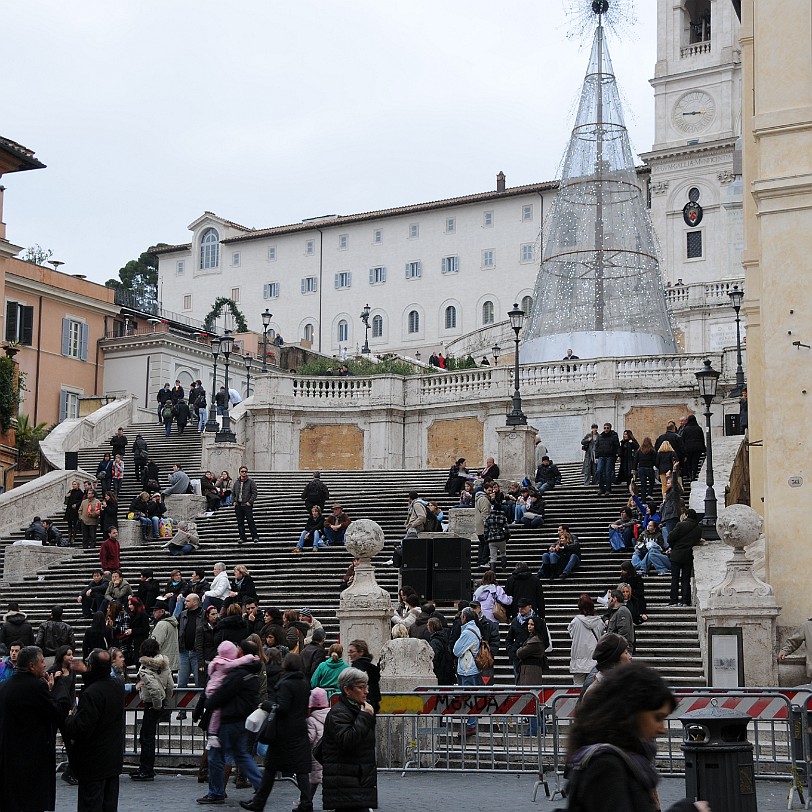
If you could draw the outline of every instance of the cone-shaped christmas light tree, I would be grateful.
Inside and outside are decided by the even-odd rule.
[[[534,306],[524,334],[521,356],[523,363],[561,359],[569,347],[581,358],[660,355],[677,352],[668,316],[653,233],[640,180],[636,172],[601,18],[605,3],[592,3],[598,22],[577,116],[565,158],[559,192],[550,212],[548,234],[534,293]]]

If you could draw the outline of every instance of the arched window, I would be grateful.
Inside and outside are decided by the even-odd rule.
[[[492,301],[485,301],[482,306],[482,325],[488,325],[494,323],[494,305]]]
[[[525,313],[526,317],[529,317],[531,313],[533,304],[533,298],[529,295],[527,295],[522,298],[521,303],[521,308]]]
[[[304,340],[312,343],[314,339],[314,326],[309,323],[305,325],[303,333],[303,338]]]
[[[411,310],[408,315],[408,334],[415,334],[419,333],[420,327],[420,316],[418,310]]]
[[[689,44],[695,44],[705,42],[709,42],[711,38],[711,5],[710,0],[686,0],[685,5],[685,10],[689,19]]]
[[[457,311],[455,306],[450,305],[445,308],[445,329],[452,329],[456,328],[457,324]]]
[[[345,319],[338,322],[337,338],[338,342],[343,343],[348,341],[348,323]]]
[[[201,238],[200,247],[200,270],[219,267],[219,238],[217,232],[212,228],[208,228],[204,232]]]
[[[383,320],[381,315],[375,315],[372,320],[372,338],[381,338],[383,335]]]

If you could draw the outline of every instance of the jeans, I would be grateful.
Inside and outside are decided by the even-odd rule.
[[[140,754],[139,757],[139,770],[144,774],[153,774],[155,757],[157,727],[161,714],[161,709],[156,709],[151,706],[149,706],[144,709],[141,727],[139,735]]]
[[[311,543],[312,549],[317,549],[321,544],[321,535],[319,531],[314,531],[312,535]],[[307,531],[302,531],[297,544],[298,549],[303,549],[306,541]]]
[[[638,467],[637,470],[638,479],[640,484],[640,498],[645,503],[654,492],[655,478],[654,467]]]
[[[235,512],[237,520],[239,537],[242,542],[247,541],[245,529],[246,520],[251,534],[252,540],[258,540],[258,534],[253,515],[253,508],[238,503],[235,507]]]
[[[543,554],[542,559],[542,564],[537,574],[541,577],[553,578],[558,576],[558,566],[561,560],[561,554],[553,552],[548,552]],[[581,559],[576,555],[569,555],[561,575],[570,575],[573,570],[579,565]]]
[[[244,722],[228,722],[221,725],[217,733],[221,747],[208,749],[209,781],[208,795],[212,797],[223,798],[225,793],[224,780],[224,769],[227,758],[229,763],[235,763],[242,773],[250,782],[256,791],[261,786],[262,778],[254,760],[247,751],[247,733],[244,726]]]
[[[207,421],[206,409],[202,408],[199,410],[198,427],[198,433],[202,432],[204,428]]]
[[[671,565],[670,560],[666,554],[658,550],[651,549],[646,557],[646,568],[654,567],[658,574],[671,571]]]
[[[527,510],[526,505],[517,503],[515,507],[514,516],[514,523],[522,523],[523,518],[524,514]]]
[[[165,427],[165,436],[170,436],[171,434],[172,425],[172,421],[169,421],[164,423]]]
[[[458,684],[461,686],[480,686],[483,684],[481,676],[479,673],[468,675],[457,674]],[[472,717],[466,720],[466,725],[469,730],[475,730],[477,726],[476,718]]]
[[[615,457],[597,457],[597,475],[599,488],[601,492],[607,491],[611,491],[614,482],[615,464]]]
[[[180,663],[180,667],[178,673],[177,688],[186,688],[189,684],[189,679],[191,675],[193,686],[198,688],[198,661],[196,652],[179,651]]]
[[[327,541],[326,542],[328,546],[335,544],[343,544],[344,542],[345,529],[336,531],[325,525],[324,530],[324,535]]]
[[[515,503],[509,503],[507,502],[503,504],[503,511],[509,523],[515,521],[516,507]]]
[[[169,556],[184,556],[189,554],[194,551],[194,547],[190,544],[186,544],[181,547],[175,546],[177,545],[172,545],[167,548]]]
[[[661,528],[661,532],[663,537],[664,543],[667,545],[668,536],[670,533],[676,526],[678,522],[678,518],[674,517],[676,518],[669,519],[662,523]]]
[[[536,483],[536,488],[539,493],[542,494],[549,490],[551,490],[555,487],[555,483],[551,482],[540,483]]]
[[[105,779],[89,782],[79,781],[77,800],[77,812],[117,812],[118,808],[119,788],[119,775]]]

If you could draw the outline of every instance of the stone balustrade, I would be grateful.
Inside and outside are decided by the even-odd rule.
[[[689,308],[726,306],[731,307],[729,295],[730,290],[736,285],[743,289],[744,279],[707,283],[701,283],[685,285],[676,285],[665,289],[666,302],[670,311],[676,311]]]

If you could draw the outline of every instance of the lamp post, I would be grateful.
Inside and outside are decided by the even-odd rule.
[[[421,359],[421,354],[419,350],[418,349],[415,353],[415,359],[418,361],[422,360]]]
[[[214,362],[212,390],[212,395],[209,408],[209,418],[205,427],[206,432],[214,434],[218,432],[219,428],[216,417],[216,403],[215,399],[217,390],[217,361],[219,353],[221,340],[218,336],[214,336],[211,341],[211,350]]]
[[[272,317],[272,314],[267,307],[261,316],[263,327],[263,352],[262,373],[267,372],[267,335]]]
[[[745,384],[745,379],[742,362],[740,324],[740,311],[745,292],[735,284],[729,292],[729,296],[736,315],[736,335],[737,357],[736,380],[736,386],[729,396],[741,398]]]
[[[498,366],[498,360],[501,353],[501,347],[497,344],[492,347],[492,355],[494,359],[495,366]]]
[[[706,405],[705,417],[706,421],[706,480],[705,513],[701,523],[702,537],[707,540],[714,540],[719,538],[716,528],[717,510],[717,501],[714,489],[714,480],[712,450],[711,421],[711,404],[716,395],[720,373],[712,368],[710,360],[705,359],[703,368],[696,373],[700,394]]]
[[[511,413],[507,416],[506,425],[509,426],[527,425],[527,419],[522,410],[519,379],[519,335],[523,327],[525,316],[525,312],[519,307],[518,303],[514,303],[513,309],[508,312],[511,326],[515,334],[514,384],[514,391],[512,399],[513,406]]]
[[[246,397],[250,397],[251,370],[252,360],[251,356],[246,355],[244,359],[247,377]]]
[[[231,430],[230,426],[229,409],[230,405],[229,390],[229,360],[233,347],[233,336],[231,330],[225,330],[220,342],[220,348],[225,360],[224,386],[226,391],[225,404],[223,408],[222,419],[222,427],[215,437],[216,442],[236,442],[236,436]]]
[[[370,348],[368,342],[369,323],[370,307],[367,303],[361,311],[360,318],[365,326],[365,342],[361,352],[363,354],[370,354]]]

